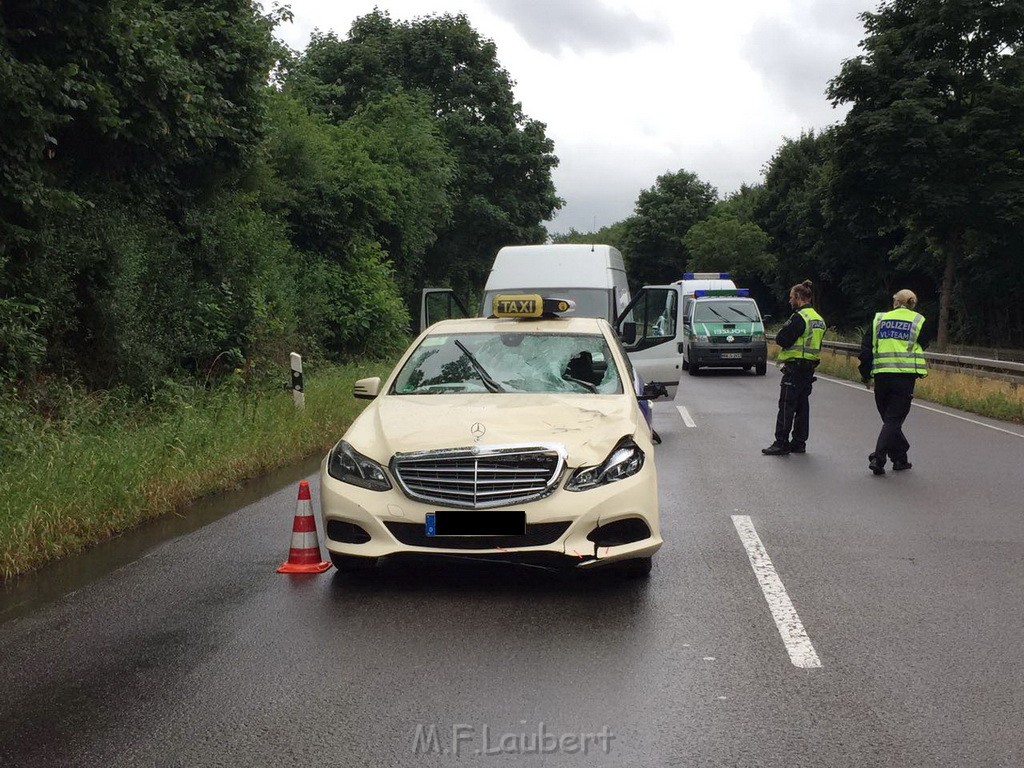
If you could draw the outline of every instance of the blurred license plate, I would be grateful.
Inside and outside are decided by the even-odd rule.
[[[524,535],[526,531],[526,511],[477,511],[447,510],[426,514],[426,536],[495,536]]]
[[[741,353],[729,352],[725,352],[727,353],[722,353],[721,357],[724,359],[741,359]]]

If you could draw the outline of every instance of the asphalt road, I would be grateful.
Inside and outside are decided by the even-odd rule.
[[[664,545],[648,582],[554,576],[546,572],[494,566],[385,567],[368,577],[284,577],[273,572],[286,553],[296,491],[292,482],[196,530],[181,533],[56,600],[0,615],[0,766],[151,766],[329,765],[344,766],[524,765],[574,766],[1016,766],[1024,764],[1024,428],[915,407],[907,423],[914,470],[875,478],[866,466],[879,424],[869,392],[822,379],[812,394],[812,431],[806,456],[763,457],[758,450],[770,442],[779,377],[772,369],[767,377],[714,372],[683,380],[674,400],[656,406]],[[750,558],[739,530],[754,530],[764,548]]]

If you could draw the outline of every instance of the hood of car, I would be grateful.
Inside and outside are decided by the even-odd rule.
[[[487,394],[381,396],[374,400],[351,426],[344,438],[358,451],[386,465],[394,453],[494,445],[556,443],[565,447],[571,466],[596,464],[603,460],[621,437],[635,434],[643,418],[632,395],[524,394]]]

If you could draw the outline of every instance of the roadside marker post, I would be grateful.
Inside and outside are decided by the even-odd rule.
[[[290,355],[291,379],[291,385],[294,403],[297,408],[304,408],[304,389],[302,363],[301,355],[293,352]]]

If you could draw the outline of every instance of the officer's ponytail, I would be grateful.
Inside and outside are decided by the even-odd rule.
[[[809,304],[813,303],[813,283],[809,280],[804,280],[803,282],[795,285],[791,288],[791,294],[795,296],[801,302]]]

